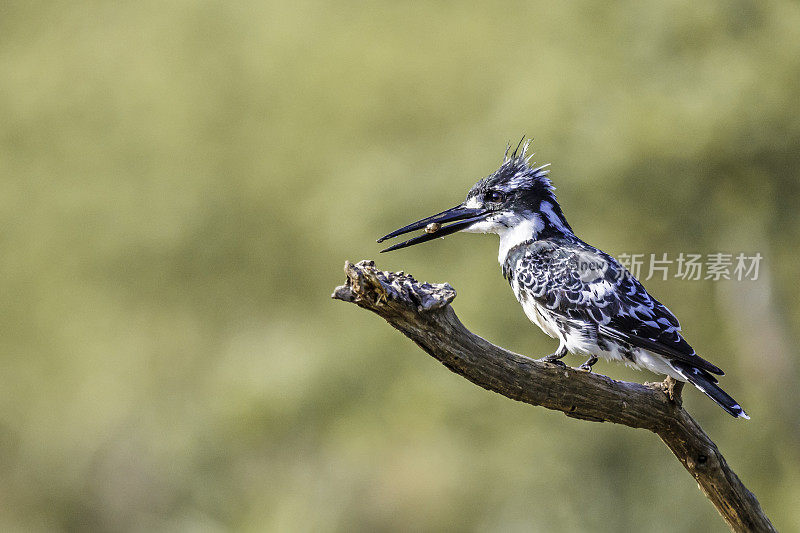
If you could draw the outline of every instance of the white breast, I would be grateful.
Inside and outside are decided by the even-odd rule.
[[[523,308],[526,315],[529,319],[541,329],[544,333],[553,338],[557,338],[561,340],[560,331],[551,313],[545,308],[541,306],[534,300],[523,293],[519,292],[516,280],[514,283],[514,292]]]

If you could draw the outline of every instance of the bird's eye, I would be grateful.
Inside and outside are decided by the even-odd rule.
[[[484,196],[484,200],[488,202],[497,203],[502,202],[504,198],[504,194],[499,191],[493,190],[489,190]]]

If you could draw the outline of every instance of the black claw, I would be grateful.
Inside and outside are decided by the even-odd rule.
[[[567,353],[566,348],[561,348],[556,352],[536,360],[539,362],[549,363],[566,368],[566,366],[560,359],[564,357]]]
[[[579,369],[584,371],[591,372],[592,370],[592,366],[598,361],[597,357],[592,356],[579,367]]]
[[[562,358],[567,354],[567,349],[560,349],[556,352],[536,360],[542,362],[553,362],[557,361]]]

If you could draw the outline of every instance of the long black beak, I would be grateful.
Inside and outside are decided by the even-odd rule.
[[[420,229],[425,228],[426,233],[384,249],[381,253],[395,250],[446,236],[466,228],[475,222],[483,220],[489,215],[489,211],[484,209],[468,208],[460,205],[423,219],[396,230],[377,240],[379,243],[391,238]],[[454,223],[444,226],[449,221]]]

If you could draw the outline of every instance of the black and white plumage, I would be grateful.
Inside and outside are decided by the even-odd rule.
[[[506,158],[498,170],[474,185],[461,205],[406,226],[382,238],[378,242],[425,227],[427,233],[390,247],[388,251],[412,245],[456,232],[493,233],[500,235],[499,259],[503,273],[528,317],[547,334],[559,341],[559,350],[543,359],[554,363],[569,353],[580,354],[589,358],[581,367],[589,371],[599,356],[692,383],[734,417],[749,418],[737,402],[719,387],[716,375],[723,375],[722,370],[697,355],[681,334],[678,320],[665,306],[648,294],[643,285],[612,257],[575,236],[557,201],[545,167],[532,167],[525,155],[528,143]]]

